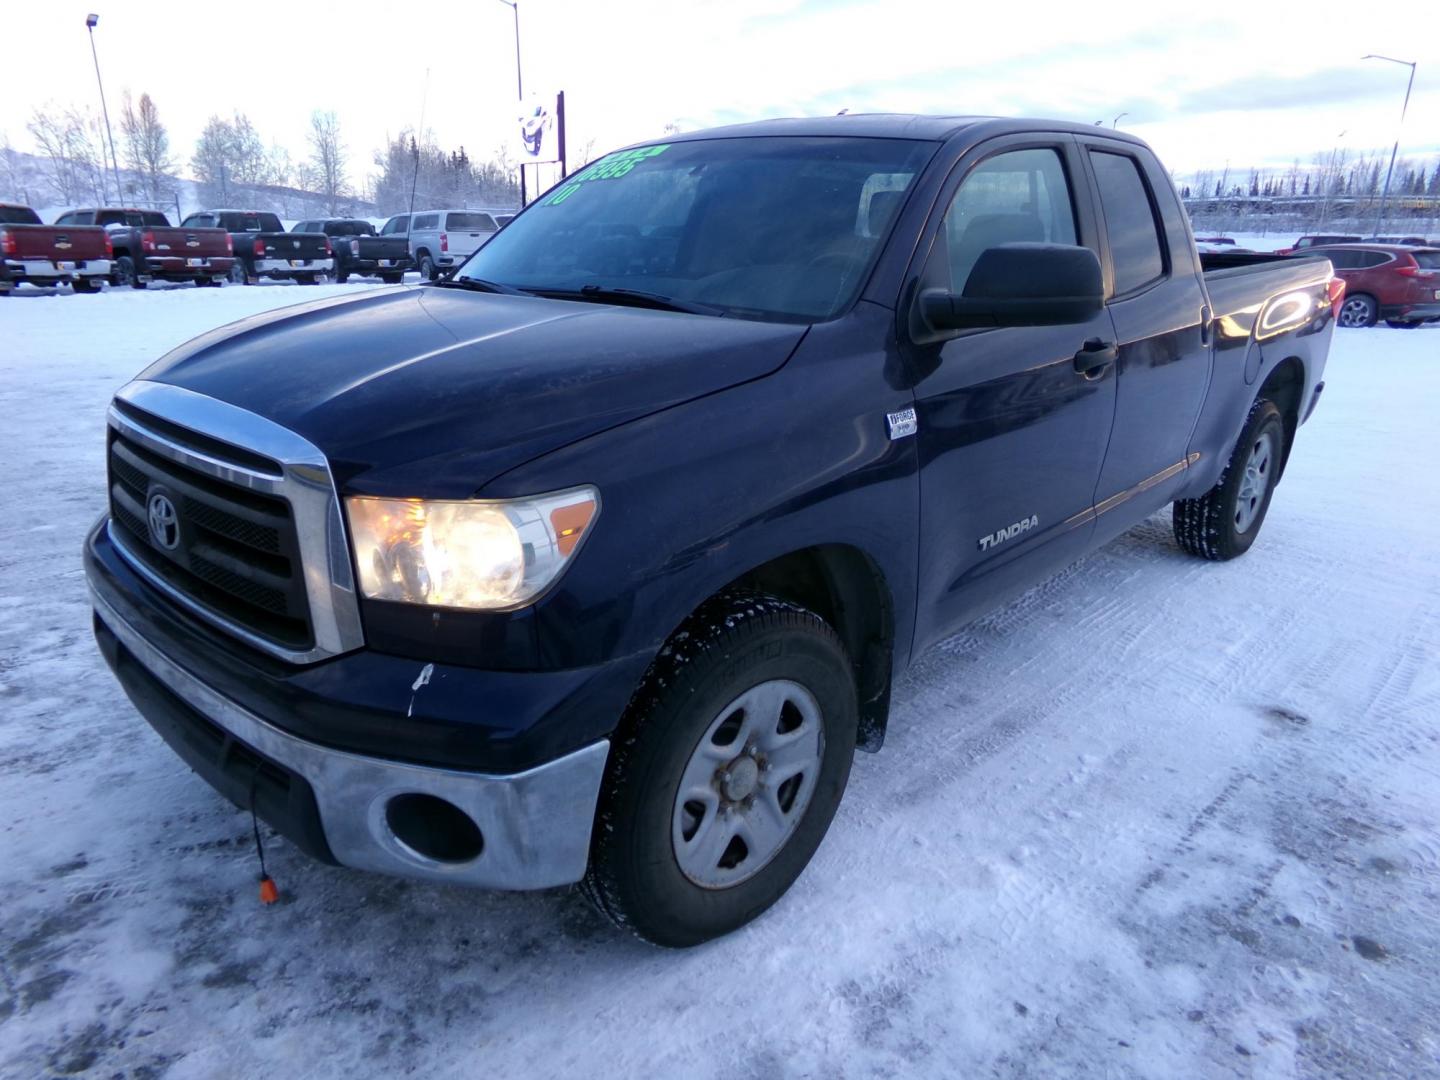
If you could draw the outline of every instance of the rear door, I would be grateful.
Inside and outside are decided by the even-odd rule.
[[[921,525],[916,650],[937,640],[1005,594],[1037,580],[1083,553],[1093,530],[1092,499],[1111,429],[1115,398],[1114,367],[1102,367],[1089,377],[1076,370],[1075,356],[1090,339],[1111,340],[1110,317],[1103,310],[1084,324],[972,330],[936,345],[911,348],[921,467]],[[1099,238],[1075,141],[1064,134],[993,139],[965,154],[947,182],[921,245],[925,285],[962,293],[972,266],[985,249],[1010,242],[1078,243],[1099,251]]]
[[[1211,380],[1212,355],[1208,337],[1211,317],[1184,217],[1171,183],[1152,154],[1128,142],[1083,136],[1080,140],[1103,226],[1108,307],[1119,349],[1115,425],[1096,492],[1097,541],[1117,534],[1169,501],[1190,462],[1186,454]]]

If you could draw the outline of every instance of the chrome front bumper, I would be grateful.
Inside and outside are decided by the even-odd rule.
[[[177,698],[251,749],[304,777],[313,789],[326,839],[337,861],[346,866],[400,876],[499,889],[539,889],[574,883],[585,873],[595,809],[609,747],[605,739],[528,771],[511,775],[492,775],[422,766],[337,751],[290,735],[206,685],[149,643],[91,587],[93,610],[134,659]],[[462,811],[480,830],[484,846],[478,855],[465,861],[443,861],[425,856],[401,840],[390,826],[386,811],[393,799],[406,795],[423,795],[441,799]]]

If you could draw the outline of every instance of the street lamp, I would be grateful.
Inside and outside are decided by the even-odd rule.
[[[524,102],[521,57],[520,36],[518,18],[518,0],[499,0],[512,9],[514,18],[517,88],[517,102],[522,108]],[[526,177],[523,159],[519,165],[520,181],[520,199],[522,210],[526,204]]]
[[[98,22],[98,14],[87,14],[86,23],[92,49],[92,53],[102,105],[102,112],[105,121],[107,137],[109,142],[111,161],[117,193],[117,202],[124,202],[118,170],[118,162],[104,93],[93,36],[94,29]],[[104,198],[103,165],[102,161],[102,198]]]
[[[1386,207],[1398,148],[1399,133],[1398,131],[1393,147],[1376,222],[1375,233],[1377,237],[1382,234]],[[1402,129],[1408,105],[1408,101],[1413,84],[1417,62],[1410,62],[1376,54],[1368,54],[1361,59],[1379,59],[1410,67],[1410,73],[1401,114],[1400,125]]]
[[[1112,122],[1112,129],[1118,128],[1118,120],[1129,115],[1128,112],[1123,112],[1117,115]]]

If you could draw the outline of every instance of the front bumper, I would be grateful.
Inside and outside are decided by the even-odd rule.
[[[350,867],[434,881],[504,889],[536,889],[573,883],[584,875],[595,808],[610,743],[603,739],[545,764],[511,775],[493,775],[406,763],[332,749],[285,732],[203,682],[146,639],[90,584],[100,647],[138,709],[200,775],[242,807],[253,804],[258,813],[309,854]],[[467,816],[483,838],[478,854],[463,858],[435,857],[398,835],[391,810],[407,795],[439,800]]]
[[[328,257],[320,259],[287,260],[283,259],[257,259],[254,264],[255,274],[268,276],[295,275],[309,273],[328,273],[333,271],[335,263],[333,258]]]

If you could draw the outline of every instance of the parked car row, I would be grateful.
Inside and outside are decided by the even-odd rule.
[[[371,221],[353,218],[324,218],[301,220],[288,231],[277,215],[262,211],[224,208],[194,211],[176,228],[161,211],[119,207],[91,207],[68,210],[47,227],[33,208],[0,203],[0,296],[23,282],[41,286],[71,285],[78,292],[98,292],[104,283],[143,289],[152,281],[193,281],[196,285],[253,284],[264,278],[313,284],[330,277],[342,283],[354,275],[376,276],[386,283],[399,283],[408,269],[418,268],[425,279],[434,280],[452,271],[514,216],[514,211],[491,208],[424,211],[393,216],[378,233]]]

